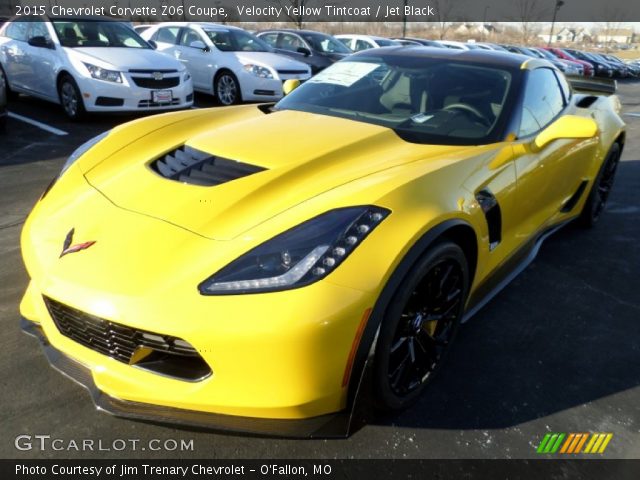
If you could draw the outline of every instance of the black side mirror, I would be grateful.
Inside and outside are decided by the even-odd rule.
[[[148,44],[153,48],[151,49],[157,50],[158,46],[156,42],[152,40],[150,40],[149,42],[148,40]]]
[[[29,45],[34,47],[41,48],[55,49],[55,47],[53,43],[45,37],[43,36],[34,36],[29,39],[28,42]]]
[[[303,47],[298,47],[296,51],[299,53],[303,54],[306,58],[307,57],[311,55],[311,51],[307,48]]]

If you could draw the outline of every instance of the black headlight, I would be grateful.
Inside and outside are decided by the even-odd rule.
[[[199,292],[204,295],[217,295],[253,293],[284,290],[299,287],[313,283],[325,277],[339,266],[349,255],[389,214],[388,210],[373,206],[361,206],[337,209],[324,213],[293,228],[267,241],[235,260],[199,285]]]

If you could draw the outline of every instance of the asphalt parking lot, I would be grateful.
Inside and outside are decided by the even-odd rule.
[[[50,368],[37,341],[19,331],[18,305],[28,280],[20,255],[19,238],[23,221],[36,200],[76,146],[95,135],[133,117],[114,116],[94,117],[78,125],[66,121],[59,107],[24,96],[12,104],[7,136],[0,137],[0,324],[3,346],[0,350],[0,458],[52,458],[56,457],[121,458],[535,458],[535,448],[546,432],[606,432],[614,434],[603,458],[640,458],[640,296],[638,292],[640,260],[640,83],[620,82],[620,93],[628,126],[627,143],[608,209],[600,224],[591,232],[569,226],[545,242],[535,262],[464,327],[443,371],[413,409],[391,417],[378,419],[345,440],[318,440],[298,441],[215,434],[117,419],[96,411],[86,391]],[[139,450],[78,452],[34,449],[20,452],[13,444],[17,435],[50,435],[68,442],[91,438],[108,446],[115,439],[140,439]],[[151,451],[143,447],[149,439],[193,439],[193,451]],[[207,96],[196,97],[198,108],[213,105]],[[44,124],[39,126],[24,122],[18,115]]]

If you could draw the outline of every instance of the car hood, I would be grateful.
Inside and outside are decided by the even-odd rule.
[[[281,111],[265,115],[257,106],[247,106],[214,109],[208,114],[200,110],[180,122],[168,124],[141,137],[135,137],[135,126],[121,128],[102,143],[112,151],[96,148],[81,164],[88,182],[119,207],[169,222],[210,239],[227,240],[235,238],[255,226],[318,195],[366,176],[413,161],[446,156],[472,147],[433,146],[411,144],[401,140],[391,129],[341,118],[295,111]],[[256,172],[213,186],[203,186],[169,179],[159,173],[156,161],[174,152],[183,145],[207,155],[239,162],[238,166]],[[132,142],[124,146],[118,144]]]
[[[306,64],[278,54],[269,52],[234,52],[235,55],[241,63],[247,63],[254,62],[273,67],[277,70],[288,69],[296,69],[308,71],[308,67]]]
[[[78,48],[65,48],[84,61],[95,61],[104,63],[108,65],[98,65],[107,68],[112,68],[122,71],[127,71],[131,69],[169,69],[180,70],[183,68],[181,63],[177,60],[159,52],[148,49],[122,48],[112,47],[80,47]]]

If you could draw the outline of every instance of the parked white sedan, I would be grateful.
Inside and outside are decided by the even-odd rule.
[[[156,51],[133,30],[121,22],[80,18],[42,18],[37,21],[11,21],[0,29],[0,67],[4,71],[10,91],[28,94],[62,105],[68,117],[78,120],[86,112],[145,111],[187,108],[193,104],[193,87],[190,74],[180,62]]]
[[[382,37],[369,35],[347,34],[339,34],[333,36],[354,52],[375,48],[394,46],[402,46],[401,42]]]
[[[202,22],[193,23],[175,22],[155,25],[142,33],[143,38],[156,43],[158,50],[170,54],[184,63],[193,77],[194,89],[206,93],[213,94],[221,105],[229,105],[245,101],[266,101],[277,100],[283,96],[282,83],[288,79],[308,80],[311,75],[310,67],[305,64],[275,53],[272,48],[263,41],[241,28]]]

